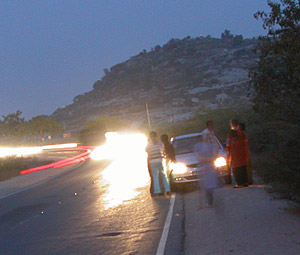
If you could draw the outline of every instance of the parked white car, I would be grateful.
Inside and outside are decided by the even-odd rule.
[[[176,163],[171,163],[169,167],[169,174],[171,189],[174,191],[176,191],[180,185],[183,185],[187,183],[196,183],[202,178],[204,168],[203,167],[194,154],[194,147],[196,143],[198,143],[201,138],[201,133],[194,133],[173,137],[171,138],[171,142],[174,147],[176,156]],[[215,161],[215,165],[219,173],[219,177],[223,177],[227,184],[230,174],[226,161],[226,152],[223,146],[217,138],[216,136],[215,138],[218,144],[219,154]]]

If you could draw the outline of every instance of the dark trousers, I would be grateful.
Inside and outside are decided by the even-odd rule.
[[[211,205],[213,205],[214,191],[214,189],[206,189],[205,192],[208,204]]]
[[[240,166],[242,167],[234,168],[233,167],[233,172],[237,185],[241,185],[248,184],[247,169],[247,167],[245,166]]]

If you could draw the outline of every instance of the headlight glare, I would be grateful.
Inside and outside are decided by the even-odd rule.
[[[184,174],[187,170],[187,168],[185,164],[181,163],[172,163],[171,166],[171,170],[173,170],[173,173],[176,174]]]
[[[222,167],[227,165],[226,160],[224,157],[218,157],[214,162],[215,167]]]

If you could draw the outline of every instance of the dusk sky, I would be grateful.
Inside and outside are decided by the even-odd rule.
[[[210,35],[218,38],[226,28],[234,34],[241,34],[246,38],[251,38],[265,33],[262,27],[262,22],[254,19],[253,14],[260,10],[269,10],[266,0],[135,0],[105,0],[92,1],[64,0],[19,1],[9,0],[0,0],[0,106],[0,116],[21,110],[26,119],[42,114],[51,114],[59,107],[72,103],[72,99],[79,94],[92,90],[92,84],[103,76],[103,69],[124,61],[130,57],[138,54],[144,49],[149,50],[157,45],[163,45],[173,38],[181,39],[187,36],[195,37]]]

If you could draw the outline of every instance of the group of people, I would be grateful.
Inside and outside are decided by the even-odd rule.
[[[234,188],[248,187],[249,184],[253,184],[249,150],[248,143],[248,137],[243,123],[239,123],[235,118],[230,121],[230,130],[227,135],[226,144],[227,158],[228,170],[232,169],[235,182]],[[206,123],[206,129],[202,132],[201,139],[194,147],[194,153],[198,160],[204,167],[202,188],[203,186],[209,207],[213,205],[213,198],[214,190],[219,186],[218,175],[214,165],[214,161],[218,156],[218,146],[215,137],[213,123],[211,120]]]
[[[165,195],[170,195],[171,193],[168,175],[167,167],[170,161],[175,161],[175,151],[173,145],[169,143],[168,138],[166,134],[161,135],[160,140],[158,140],[157,133],[152,131],[149,136],[149,140],[148,144],[146,148],[146,152],[148,153],[148,168],[151,179],[151,192],[152,196],[157,196],[167,194]],[[164,193],[160,186],[160,178],[161,176],[161,181],[163,185]]]
[[[235,188],[247,187],[249,184],[253,184],[252,175],[250,156],[250,153],[248,145],[249,140],[245,129],[245,125],[243,123],[239,123],[237,119],[232,119],[230,122],[231,129],[227,136],[226,144],[227,154],[227,159],[229,166],[231,166],[236,183],[234,187]]]
[[[248,137],[243,123],[239,123],[235,118],[230,121],[230,130],[227,135],[226,143],[227,159],[227,163],[230,169],[232,170],[235,181],[234,188],[246,187],[253,183],[252,178],[252,173],[250,165],[250,154],[248,144]],[[158,138],[156,132],[150,132],[149,138],[149,142],[146,148],[148,155],[148,167],[151,178],[152,195],[155,196],[166,194],[171,194],[168,173],[168,165],[170,161],[175,163],[175,151],[173,146],[169,143],[167,134],[161,135],[160,140]],[[213,121],[206,121],[206,129],[203,130],[201,134],[201,140],[194,147],[194,154],[200,163],[205,166],[203,176],[203,185],[207,198],[209,206],[212,206],[213,202],[213,192],[218,186],[218,174],[214,165],[214,160],[218,157],[219,147],[215,137]],[[160,186],[160,181],[162,184],[164,192]]]

